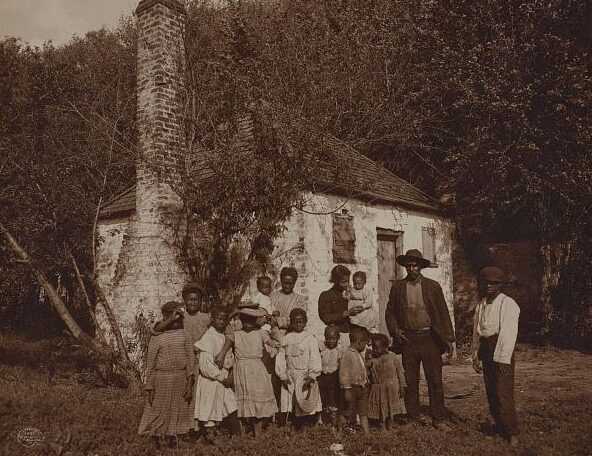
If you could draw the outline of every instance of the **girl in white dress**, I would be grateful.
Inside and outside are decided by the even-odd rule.
[[[292,413],[294,424],[298,427],[308,424],[312,424],[317,421],[317,414],[322,411],[322,407],[319,386],[316,380],[321,373],[321,358],[316,338],[305,329],[307,322],[306,312],[300,308],[295,308],[290,313],[290,329],[282,341],[280,350],[276,358],[276,373],[282,382],[281,401],[280,408],[282,412]]]
[[[204,430],[206,442],[212,443],[212,431],[226,418],[231,417],[233,422],[236,421],[237,402],[232,387],[233,379],[232,375],[233,357],[229,354],[224,361],[224,365],[221,369],[214,363],[214,357],[223,347],[225,340],[224,332],[228,323],[229,313],[225,308],[217,307],[212,310],[210,326],[200,340],[196,342],[194,346],[199,358],[199,374],[196,387],[195,398],[195,418]]]

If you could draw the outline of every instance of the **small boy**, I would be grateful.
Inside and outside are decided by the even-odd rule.
[[[322,371],[317,380],[319,385],[323,409],[323,421],[334,426],[337,424],[337,414],[340,403],[340,389],[338,369],[343,350],[338,344],[340,337],[339,327],[333,325],[325,327],[324,337],[324,341],[319,343]]]
[[[351,329],[350,336],[350,347],[344,351],[340,364],[339,373],[339,381],[343,393],[345,405],[343,414],[351,427],[356,424],[356,414],[360,419],[360,424],[365,435],[369,433],[368,420],[368,398],[369,392],[368,381],[368,377],[363,353],[369,341],[369,333],[364,327],[356,326]]]
[[[373,302],[372,295],[365,290],[366,280],[366,273],[362,271],[356,271],[353,276],[353,289],[349,289],[348,300],[348,310],[357,307],[362,307],[363,310],[355,315],[350,315],[350,322],[355,325],[365,328],[371,332],[376,332],[377,319],[375,311],[373,307]]]

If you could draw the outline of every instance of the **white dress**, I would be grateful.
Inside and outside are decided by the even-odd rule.
[[[195,396],[195,419],[206,423],[205,427],[212,426],[237,410],[237,402],[233,390],[224,386],[221,382],[226,378],[234,360],[230,354],[226,358],[223,369],[218,368],[213,359],[223,347],[226,337],[218,332],[211,326],[194,346],[199,356],[199,375],[197,380]]]
[[[302,381],[307,376],[316,380],[321,373],[322,368],[319,348],[317,340],[312,334],[306,331],[288,333],[283,339],[280,350],[276,358],[276,373],[282,381],[288,380],[288,385],[282,384],[280,410],[284,412],[294,412],[296,416],[311,415],[322,411],[322,407],[319,386],[316,381],[311,385],[310,393],[302,393]]]

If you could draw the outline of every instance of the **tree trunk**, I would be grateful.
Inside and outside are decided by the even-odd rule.
[[[86,306],[92,320],[96,333],[97,337],[102,344],[106,344],[106,340],[103,333],[102,329],[99,325],[88,294],[76,260],[69,250],[67,252],[69,256],[73,266],[79,287],[83,295]]]
[[[98,361],[102,364],[112,365],[115,359],[121,369],[126,380],[132,391],[137,391],[139,387],[140,378],[137,370],[130,361],[126,350],[118,354],[113,351],[110,347],[100,343],[99,341],[91,337],[83,331],[74,319],[53,285],[51,284],[43,270],[36,265],[28,254],[3,224],[0,223],[0,232],[18,259],[30,268],[38,283],[45,291],[52,306],[58,314],[74,338],[97,355]],[[120,343],[123,344],[122,338]]]
[[[73,318],[54,286],[52,285],[43,271],[35,265],[30,257],[6,228],[0,222],[0,231],[19,260],[30,268],[40,286],[45,290],[50,302],[72,335],[85,346],[103,357],[108,355],[108,350],[103,346],[84,332]]]
[[[542,286],[541,301],[543,313],[543,321],[542,330],[545,337],[549,336],[552,330],[553,310],[553,294],[559,284],[562,270],[569,260],[573,243],[569,241],[558,243],[552,243],[546,244],[541,247],[541,253],[544,263],[544,267],[542,281]]]

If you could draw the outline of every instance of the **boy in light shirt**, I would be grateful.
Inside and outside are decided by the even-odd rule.
[[[505,277],[504,273],[499,267],[489,266],[482,269],[479,276],[483,298],[476,307],[474,317],[472,352],[473,366],[476,372],[483,372],[484,379],[490,411],[495,422],[495,430],[513,446],[518,444],[517,436],[519,432],[514,399],[514,375],[515,369],[514,350],[517,338],[520,309],[515,301],[510,297],[501,292]]]

